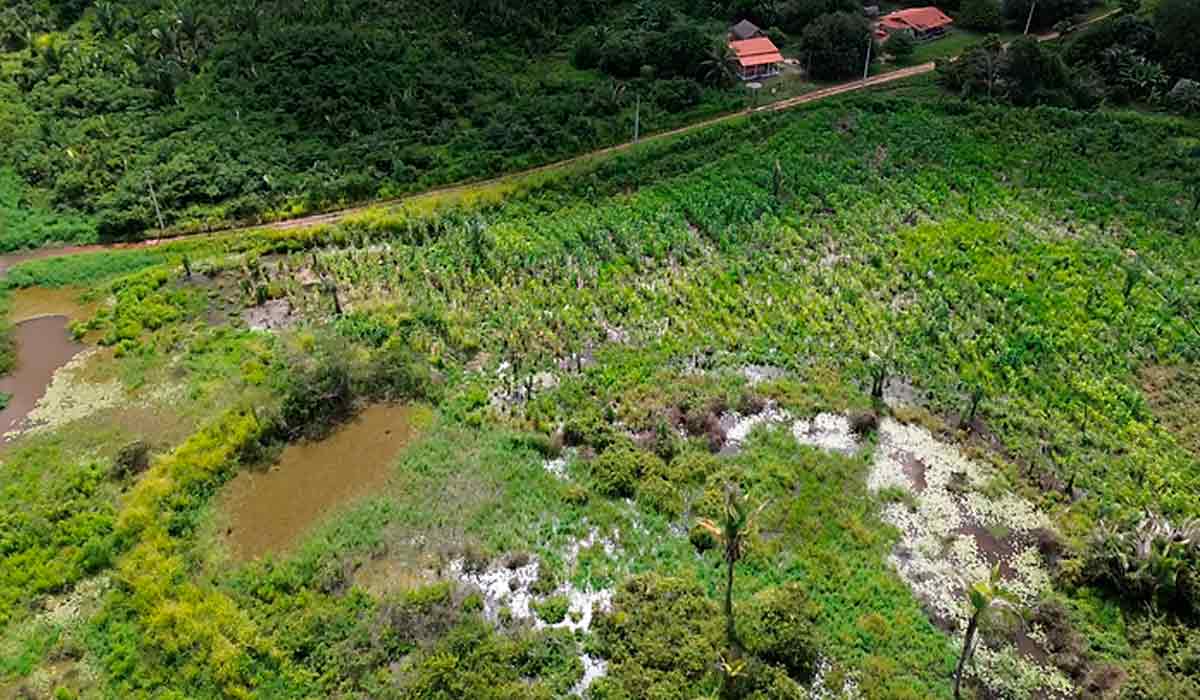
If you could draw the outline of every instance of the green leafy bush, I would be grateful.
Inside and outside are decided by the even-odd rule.
[[[661,468],[661,459],[654,454],[638,448],[628,441],[618,441],[607,448],[589,465],[596,492],[611,497],[632,497],[636,492],[639,481],[644,474]]]
[[[544,622],[549,625],[554,625],[560,623],[565,619],[569,609],[569,601],[564,595],[555,595],[533,604],[533,607],[538,617]]]

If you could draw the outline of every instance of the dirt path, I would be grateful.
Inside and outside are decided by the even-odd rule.
[[[145,247],[175,240],[191,240],[265,230],[284,231],[338,223],[354,215],[373,209],[461,193],[531,176],[540,173],[567,168],[578,163],[631,149],[638,144],[666,139],[757,113],[778,112],[825,99],[926,74],[935,70],[935,62],[929,62],[858,80],[850,81],[758,107],[725,114],[674,129],[649,135],[635,142],[626,142],[592,151],[566,159],[484,180],[450,185],[403,197],[375,201],[344,209],[274,222],[240,226],[220,230],[128,243],[58,248],[0,256],[0,277],[13,265],[28,259],[62,256],[111,248]],[[1118,14],[1121,10],[1114,10],[1074,26],[1074,31]],[[1039,41],[1051,41],[1061,37],[1059,32],[1036,35]]]

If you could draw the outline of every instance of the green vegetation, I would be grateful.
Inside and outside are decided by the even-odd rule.
[[[1192,423],[1165,412],[1200,364],[1200,230],[1192,200],[1197,124],[1172,117],[910,99],[898,91],[864,95],[790,113],[757,114],[562,171],[363,213],[335,227],[240,234],[22,263],[9,272],[8,288],[81,286],[102,303],[76,330],[100,345],[79,382],[117,384],[124,405],[16,440],[5,452],[0,553],[0,674],[14,689],[41,679],[83,697],[562,698],[587,679],[586,698],[804,697],[810,686],[872,698],[951,698],[962,639],[899,574],[902,535],[883,514],[922,506],[921,492],[868,486],[886,425],[914,424],[996,472],[985,487],[956,486],[955,496],[1001,508],[1016,494],[1045,518],[1033,548],[1048,574],[1029,611],[1042,664],[1032,673],[1012,637],[982,629],[979,653],[1013,661],[1004,686],[1032,695],[1045,676],[1143,698],[1194,698],[1198,558],[1192,540],[1200,480]],[[266,467],[284,441],[318,439],[368,401],[421,401],[432,408],[383,487],[327,514],[294,547],[241,563],[228,552],[220,489],[241,470]],[[160,443],[141,414],[117,420],[141,404],[180,412],[187,436]],[[853,447],[820,442],[818,414],[843,420]],[[744,498],[731,521],[759,507],[753,527],[720,527],[733,488]],[[966,664],[962,693],[986,698],[995,679]],[[220,70],[180,83],[173,113]],[[50,613],[81,592],[93,591],[68,624]],[[187,64],[203,40],[183,39],[168,58]],[[155,188],[177,216],[183,189]],[[77,32],[105,31],[97,7]],[[1044,67],[1025,43],[1010,54]],[[980,535],[1002,543],[1008,533],[994,526]],[[1012,83],[1034,97],[1045,83]],[[235,62],[237,45],[210,49]]]

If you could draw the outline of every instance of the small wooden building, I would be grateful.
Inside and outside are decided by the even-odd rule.
[[[779,50],[768,37],[757,37],[752,39],[730,41],[729,45],[734,55],[735,69],[740,79],[744,81],[755,80],[778,75],[780,71],[780,65],[784,60]]]
[[[729,37],[731,41],[741,41],[764,36],[764,32],[758,27],[750,21],[744,19],[739,22],[730,28]]]

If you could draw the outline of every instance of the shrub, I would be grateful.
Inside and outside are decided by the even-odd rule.
[[[348,356],[350,352],[348,346],[326,344],[317,346],[310,357],[293,357],[288,371],[287,386],[281,407],[282,426],[289,438],[303,437],[318,438],[324,435],[336,424],[350,417],[353,410],[353,379]]]
[[[564,620],[569,610],[569,601],[566,596],[560,595],[555,595],[544,600],[533,604],[534,610],[539,618],[547,624],[552,625],[558,624]]]
[[[602,47],[603,41],[597,28],[590,28],[580,33],[572,49],[572,65],[583,70],[593,69],[599,67],[602,57]]]
[[[613,443],[614,433],[611,425],[604,416],[600,408],[591,403],[571,413],[566,419],[564,429],[564,440],[567,445],[574,446],[587,445],[601,451]]]
[[[435,389],[432,373],[426,358],[412,349],[406,341],[399,337],[393,337],[372,354],[367,370],[367,375],[360,392],[375,398],[392,401],[426,399],[431,398]]]
[[[596,618],[593,627],[601,656],[609,660],[610,685],[618,688],[630,697],[678,697],[680,687],[686,687],[698,695],[715,685],[711,672],[718,657],[722,626],[717,606],[707,598],[698,583],[649,574],[629,578],[615,593],[611,612]],[[623,697],[612,688],[606,697]]]
[[[884,50],[899,61],[904,61],[911,58],[915,50],[915,40],[906,32],[896,32],[891,34],[884,45]]]
[[[809,601],[804,590],[797,584],[788,584],[758,593],[742,610],[739,621],[739,632],[747,650],[765,662],[783,668],[791,678],[803,682],[810,681],[815,672],[818,653],[816,621],[819,609]]]
[[[1166,102],[1172,109],[1180,113],[1189,115],[1200,114],[1200,82],[1185,78],[1179,80],[1166,96]]]
[[[119,450],[114,460],[113,473],[114,478],[121,479],[144,472],[149,466],[150,447],[147,443],[139,440],[126,445]]]
[[[626,441],[622,441],[612,445],[591,463],[592,476],[598,493],[612,497],[633,497],[639,481],[644,474],[651,470],[662,469],[662,462],[656,455],[641,449]]]

